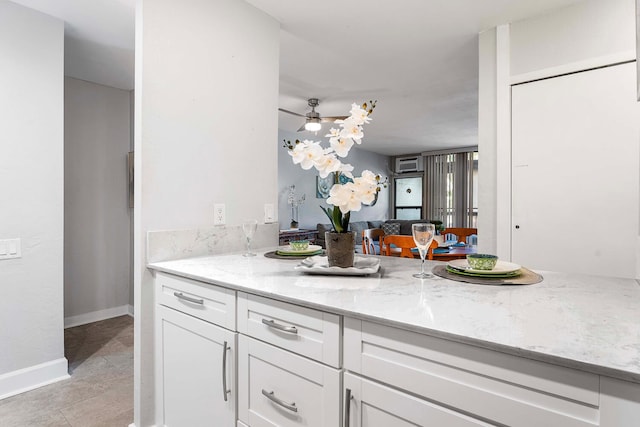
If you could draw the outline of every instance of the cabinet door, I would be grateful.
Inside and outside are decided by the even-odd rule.
[[[638,234],[638,192],[640,104],[635,99],[635,64],[628,63],[513,86],[512,94],[512,260],[527,267],[545,270],[636,278],[636,241]]]
[[[157,306],[156,323],[156,342],[158,359],[156,367],[157,393],[157,417],[161,424],[169,427],[234,426],[236,421],[235,370],[236,334],[232,332],[193,317],[163,306]]]
[[[345,373],[343,394],[345,398],[344,407],[344,422],[343,427],[400,427],[431,426],[466,427],[491,426],[483,422],[415,397],[349,373]]]

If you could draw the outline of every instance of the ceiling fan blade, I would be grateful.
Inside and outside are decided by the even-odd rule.
[[[334,122],[337,120],[344,120],[349,116],[328,116],[326,117],[321,117],[321,122],[326,123],[330,122]]]
[[[305,127],[306,123],[304,123],[298,130],[297,128],[297,132],[300,132],[305,130]]]
[[[285,109],[279,108],[278,110],[282,112],[284,112],[293,115],[301,117],[306,117],[306,116],[301,114],[290,111]]]

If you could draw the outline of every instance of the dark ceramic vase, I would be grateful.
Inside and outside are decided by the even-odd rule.
[[[325,234],[326,249],[329,267],[353,267],[354,263],[355,249],[355,231],[350,231],[345,233],[327,232]]]

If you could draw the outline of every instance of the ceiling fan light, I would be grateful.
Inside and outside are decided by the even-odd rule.
[[[305,125],[305,130],[315,132],[320,130],[321,129],[321,125],[319,121],[314,121],[308,121]]]

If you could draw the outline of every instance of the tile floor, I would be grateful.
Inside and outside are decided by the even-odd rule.
[[[126,427],[133,422],[133,318],[128,315],[71,328],[65,330],[65,355],[69,363],[69,371],[71,378],[15,396],[0,401],[0,427]]]

